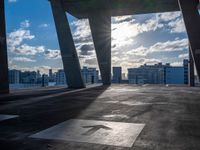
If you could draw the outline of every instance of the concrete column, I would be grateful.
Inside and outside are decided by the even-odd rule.
[[[4,0],[0,0],[0,94],[9,93],[9,85],[8,72],[8,68],[7,51],[6,36],[5,21],[4,4]]]
[[[70,28],[68,20],[64,10],[63,9],[62,5],[60,0],[50,0],[55,23],[57,31],[58,38],[60,47],[63,64],[64,69],[66,77],[66,80],[69,88],[84,88],[85,86],[81,73],[79,60],[77,54],[73,39]]]
[[[194,62],[196,66],[198,76],[200,77],[200,16],[197,7],[199,3],[199,0],[177,0],[179,1],[179,5],[183,15],[183,17],[185,24],[188,36],[191,49],[191,54],[193,58]]]
[[[98,62],[101,74],[103,84],[106,85],[110,85],[111,83],[111,16],[109,12],[103,12],[99,11],[97,12],[92,12],[89,16],[89,21],[93,39],[97,57]]]
[[[194,71],[194,63],[191,51],[191,49],[189,46],[189,73],[188,71],[189,75],[189,86],[195,86],[195,82]]]

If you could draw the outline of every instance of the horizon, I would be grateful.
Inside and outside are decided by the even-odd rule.
[[[125,74],[126,77],[128,74],[128,70],[130,69],[134,69],[142,67],[146,65],[147,66],[151,66],[149,65],[155,66],[161,63],[161,65],[167,65],[169,64],[170,67],[182,67],[184,66],[183,61],[182,64],[175,66],[177,65],[173,64],[160,62],[153,64],[141,64],[140,66],[136,67],[127,68],[127,73],[123,72],[120,73]],[[9,71],[14,70],[20,71],[23,72],[35,72],[39,71],[41,75],[42,74],[48,75],[49,74],[49,70],[52,70],[53,73],[55,73],[59,71],[60,70],[64,70],[63,68],[53,69],[51,69],[51,68],[46,71],[48,72],[42,72],[39,70],[29,70],[31,69],[27,70],[13,69],[11,69],[9,67]],[[94,69],[93,68],[97,70],[95,71],[99,71],[99,76],[100,74],[99,68],[94,67],[82,66],[81,69],[82,71],[84,68],[85,67],[88,69],[92,69],[90,68]],[[121,66],[112,66],[111,72],[112,76],[113,75],[113,71],[112,69],[115,67],[121,67],[123,71],[123,67]],[[182,61],[186,60],[187,60],[189,59],[185,59]]]

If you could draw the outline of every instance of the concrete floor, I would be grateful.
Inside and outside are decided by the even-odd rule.
[[[148,85],[144,86],[118,85],[113,85],[109,87],[101,86],[74,92],[59,90],[57,94],[51,92],[40,95],[39,90],[36,94],[28,93],[23,95],[18,93],[16,96],[9,97],[9,96],[0,97],[0,114],[13,115],[19,115],[19,117],[3,121],[0,122],[0,149],[5,150],[79,150],[92,150],[96,149],[101,150],[127,150],[125,149],[135,150],[196,150],[200,149],[200,88],[182,87],[175,86],[171,87],[161,86],[152,86]],[[125,147],[102,144],[96,144],[88,142],[79,142],[63,140],[32,138],[30,136],[69,120],[69,119],[90,120],[137,124],[146,124],[131,147]],[[133,130],[127,131],[125,131],[131,133]]]

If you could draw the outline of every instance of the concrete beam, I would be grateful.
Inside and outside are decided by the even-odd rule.
[[[189,70],[189,73],[188,71],[189,75],[189,86],[193,86],[191,87],[195,86],[195,82],[194,69],[194,60],[193,60],[191,48],[189,46],[189,68],[188,66]]]
[[[90,13],[94,11],[94,10],[103,11],[110,11],[111,15],[114,16],[120,16],[138,14],[155,13],[162,12],[175,11],[179,11],[179,9],[178,0],[61,0],[63,5],[64,9],[74,16],[75,16],[80,19],[83,18],[88,18]]]
[[[183,17],[185,24],[188,36],[191,49],[191,54],[194,60],[194,62],[196,66],[198,76],[200,77],[200,16],[197,7],[199,3],[199,0],[179,0],[179,5],[183,15]]]
[[[69,88],[84,88],[85,86],[81,73],[79,60],[77,54],[73,39],[70,28],[68,20],[64,10],[63,9],[62,4],[60,0],[52,0],[50,1],[51,5],[53,14],[56,27],[61,53],[63,64],[64,69],[66,77],[66,80]]]
[[[0,94],[9,93],[9,86],[8,71],[8,67],[7,52],[6,35],[5,23],[5,19],[4,4],[4,0],[0,0]]]
[[[89,19],[90,26],[94,43],[95,48],[98,62],[101,74],[103,84],[106,85],[110,85],[111,83],[111,16],[109,12],[103,11],[105,12],[101,12],[97,11],[99,12],[94,12],[90,14]]]

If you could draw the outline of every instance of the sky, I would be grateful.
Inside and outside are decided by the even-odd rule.
[[[139,15],[112,17],[112,66],[122,66],[123,73],[127,73],[127,68],[133,68],[145,64],[154,64],[159,62],[166,63],[171,63],[171,65],[178,66],[182,65],[183,59],[188,59],[188,40],[183,21],[182,16],[180,12],[168,12],[164,13],[160,13]],[[47,73],[50,68],[55,71],[63,68],[55,26],[49,1],[47,0],[5,0],[7,38],[9,66],[10,69],[29,70],[39,70],[44,73]],[[68,14],[66,14],[69,21],[73,37],[79,58],[81,66],[96,67],[98,68],[96,56],[88,20],[84,19],[79,20]]]

